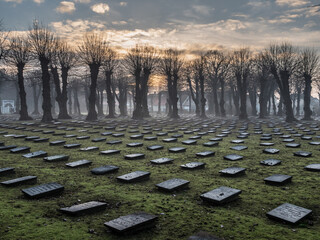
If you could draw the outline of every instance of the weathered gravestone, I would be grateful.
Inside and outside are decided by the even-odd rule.
[[[179,153],[187,151],[186,150],[186,148],[182,147],[172,147],[174,148],[169,148],[168,151],[172,153]]]
[[[120,144],[123,142],[120,140],[111,140],[113,141],[108,141],[107,144],[111,145]]]
[[[156,188],[157,186],[159,190],[170,192],[179,190],[188,188],[188,186],[190,182],[186,180],[182,179],[174,178],[175,179],[171,179],[158,184],[156,184]]]
[[[150,160],[151,163],[156,164],[160,164],[158,165],[163,164],[168,164],[173,162],[173,159],[169,158],[157,158],[159,159]]]
[[[0,183],[4,186],[10,187],[15,186],[16,186],[24,184],[35,184],[37,181],[37,176],[26,176],[18,178],[8,180]]]
[[[303,157],[311,157],[312,155],[312,153],[311,152],[303,151],[297,151],[299,152],[295,152],[294,155],[294,156]]]
[[[215,155],[215,152],[209,151],[203,151],[205,152],[200,152],[196,153],[196,156],[199,157],[210,157]]]
[[[118,176],[117,179],[118,181],[131,183],[132,182],[137,182],[147,180],[149,179],[151,173],[150,172],[140,171],[136,171],[120,176]]]
[[[41,151],[31,152],[33,153],[24,154],[23,157],[28,158],[32,158],[45,157],[47,156],[47,152],[40,150]]]
[[[263,150],[263,153],[270,154],[277,154],[281,151],[279,149],[271,148],[267,148]]]
[[[118,154],[122,151],[120,150],[104,150],[106,151],[101,151],[100,154],[105,155],[109,155]]]
[[[234,161],[242,160],[243,158],[243,156],[235,154],[231,154],[224,156],[224,158],[225,160]]]
[[[153,146],[148,146],[147,149],[153,151],[158,150],[162,150],[164,147],[160,145],[151,145]]]
[[[125,159],[129,160],[133,160],[144,159],[145,158],[145,154],[140,153],[136,153],[134,154],[129,154],[124,156],[125,158]]]
[[[0,146],[0,151],[3,150],[8,150],[13,149],[17,147],[16,145],[9,145],[5,146]]]
[[[91,140],[93,142],[101,142],[106,141],[106,138],[96,138]]]
[[[92,163],[91,161],[87,160],[83,159],[85,160],[80,160],[72,162],[65,164],[67,167],[74,168],[85,166],[91,165]]]
[[[187,169],[191,170],[198,169],[203,169],[205,167],[205,163],[199,162],[191,162],[180,166],[183,169]]]
[[[29,153],[30,151],[30,147],[26,147],[28,146],[24,147],[20,147],[14,148],[9,151],[12,153]]]
[[[143,143],[137,142],[132,142],[134,143],[129,143],[125,146],[130,147],[139,147],[143,146]]]
[[[33,140],[34,143],[38,143],[47,142],[49,141],[49,138],[40,138]]]
[[[100,211],[105,210],[108,204],[104,202],[92,201],[84,203],[75,205],[74,205],[70,207],[60,208],[60,211],[67,214],[75,216],[86,214],[88,214],[95,213]]]
[[[123,216],[105,223],[103,224],[111,230],[119,234],[130,234],[135,232],[141,230],[152,227],[154,226],[157,219],[157,216],[142,212],[143,213],[136,213],[124,216]]]
[[[220,145],[219,144],[219,142],[210,141],[202,144],[204,145],[202,146],[208,147],[212,147]]]
[[[273,166],[281,164],[281,161],[280,160],[272,159],[265,159],[267,160],[263,160],[259,163],[266,166]]]
[[[48,184],[44,184],[36,186],[29,188],[23,189],[21,190],[26,197],[33,198],[31,199],[38,198],[52,196],[58,194],[60,194],[64,189],[64,188],[61,184],[57,183],[46,183]]]
[[[63,145],[67,142],[64,140],[59,140],[55,141],[51,141],[49,144],[50,146],[54,146]]]
[[[3,176],[15,173],[15,168],[11,167],[6,167],[4,168],[0,168],[0,176]]]
[[[69,158],[69,156],[67,155],[56,155],[52,156],[46,157],[45,156],[44,161],[51,162],[63,161],[67,161]]]
[[[72,144],[66,144],[65,143],[64,148],[70,149],[75,148],[77,148],[81,146],[81,144],[74,143]]]
[[[278,207],[268,212],[267,215],[269,218],[286,222],[291,224],[295,224],[297,223],[312,213],[312,210],[311,210],[288,203],[284,203]]]
[[[318,164],[312,164],[305,166],[305,169],[309,171],[314,171],[319,172],[320,170],[320,163],[316,163]]]
[[[245,173],[246,168],[238,167],[230,167],[219,171],[219,173],[225,176],[237,176],[244,175]]]
[[[200,197],[205,201],[209,203],[216,204],[223,204],[234,200],[238,198],[239,194],[243,191],[236,189],[235,189],[228,187],[222,186],[218,188],[203,194]]]
[[[95,168],[91,170],[91,173],[97,175],[102,175],[115,172],[118,171],[119,167],[111,165],[107,165],[103,166],[100,167],[96,168]]]
[[[292,178],[292,176],[279,174],[275,174],[275,175],[270,176],[264,179],[265,183],[271,185],[283,185],[287,183],[291,182]]]
[[[25,140],[26,141],[32,141],[36,139],[39,139],[41,137],[37,136],[28,136],[30,137],[26,137]]]
[[[89,146],[91,147],[81,148],[80,147],[80,151],[86,151],[84,152],[93,151],[99,150],[99,147],[93,146]]]
[[[185,140],[181,142],[182,144],[187,145],[196,145],[197,144],[197,140],[192,140],[188,139],[190,140]]]
[[[238,151],[242,151],[243,150],[248,149],[248,147],[243,145],[240,145],[236,146],[230,147],[230,149]]]
[[[301,144],[295,143],[289,143],[285,145],[286,147],[291,148],[298,148],[302,145]]]

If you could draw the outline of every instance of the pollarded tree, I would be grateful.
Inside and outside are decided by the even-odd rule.
[[[206,104],[205,91],[204,92],[205,84],[206,65],[206,58],[203,56],[198,57],[200,58],[195,59],[193,63],[193,67],[195,72],[196,78],[198,78],[199,82],[200,94],[200,117],[202,118],[206,118],[205,108]]]
[[[97,120],[97,114],[95,106],[96,104],[96,98],[97,80],[100,68],[104,61],[105,55],[106,55],[107,43],[102,36],[94,33],[92,34],[85,34],[82,42],[78,49],[78,53],[80,58],[82,62],[88,65],[90,70],[90,92],[88,100],[89,100],[88,113],[86,120],[91,121]]]
[[[195,71],[193,62],[189,62],[191,63],[185,63],[183,69],[182,74],[183,72],[183,79],[185,79],[188,84],[190,93],[189,97],[191,97],[194,103],[196,108],[195,111],[197,117],[201,116],[200,115],[200,93],[199,78]]]
[[[114,83],[112,80],[113,75],[116,67],[118,66],[119,62],[115,51],[109,47],[107,47],[105,55],[105,59],[103,65],[105,76],[106,77],[105,84],[107,96],[107,98],[109,113],[106,118],[114,118],[115,116],[115,95],[112,89],[114,88]]]
[[[274,77],[279,87],[281,96],[283,100],[286,110],[286,121],[291,122],[296,120],[293,113],[292,102],[290,96],[289,80],[296,70],[297,64],[297,56],[296,52],[294,48],[291,44],[285,42],[281,44],[272,44],[265,52],[266,56],[266,60],[269,67],[269,70]]]
[[[311,120],[312,118],[311,119],[312,112],[310,107],[311,97],[312,82],[314,77],[319,71],[319,57],[317,53],[314,49],[306,48],[301,53],[299,57],[299,63],[298,72],[301,77],[303,77],[305,86],[304,87],[304,120]]]
[[[32,50],[35,54],[40,62],[42,75],[42,90],[43,102],[42,106],[43,112],[42,122],[49,122],[53,120],[51,112],[51,106],[52,108],[51,102],[50,79],[49,68],[48,66],[50,62],[52,57],[52,53],[55,46],[55,38],[52,32],[48,28],[41,25],[36,21],[34,21],[32,29],[30,29],[29,34],[29,39],[31,44]]]
[[[31,47],[29,42],[27,38],[20,37],[18,36],[14,36],[9,39],[10,42],[9,47],[9,51],[6,60],[9,63],[13,65],[17,68],[17,73],[19,90],[20,104],[20,116],[19,120],[31,120],[32,118],[28,115],[28,111],[26,99],[26,93],[24,83],[24,70],[25,66],[30,60],[30,54],[31,56],[30,47]]]
[[[231,66],[234,75],[237,83],[237,87],[239,92],[240,102],[240,110],[239,119],[247,119],[246,100],[247,102],[247,82],[250,72],[252,64],[252,62],[251,51],[247,48],[241,48],[241,49],[234,51],[232,55]]]
[[[166,77],[168,93],[169,112],[168,116],[171,118],[179,118],[178,111],[178,81],[179,81],[182,68],[183,64],[183,61],[181,57],[181,53],[177,50],[173,49],[168,49],[163,52],[163,55],[160,61],[160,69],[161,71]]]

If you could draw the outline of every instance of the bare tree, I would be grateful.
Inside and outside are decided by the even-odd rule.
[[[96,102],[96,98],[97,80],[99,72],[100,67],[104,60],[107,44],[107,43],[102,36],[92,33],[94,34],[88,34],[84,35],[83,42],[79,47],[78,52],[79,56],[83,63],[88,64],[90,71],[90,77],[91,81],[90,86],[89,105],[88,114],[86,120],[93,121],[97,120],[97,113],[95,108]]]
[[[289,80],[292,75],[295,71],[297,66],[297,57],[296,52],[294,48],[291,44],[284,42],[286,43],[278,44],[279,45],[274,44],[270,45],[269,49],[267,49],[265,53],[267,57],[266,59],[268,63],[270,72],[274,77],[279,87],[281,96],[283,100],[286,110],[286,121],[289,122],[295,121],[293,113],[292,102],[290,97]]]
[[[251,51],[247,48],[241,48],[241,49],[234,51],[232,57],[232,62],[231,60],[233,72],[237,82],[237,87],[239,92],[240,100],[240,110],[239,119],[247,119],[246,100],[247,102],[247,80],[250,73],[250,71],[252,63]]]
[[[4,58],[6,53],[7,53],[7,47],[6,42],[8,38],[8,32],[5,32],[3,21],[4,20],[0,19],[0,60]]]
[[[194,69],[194,64],[190,62],[185,64],[182,73],[183,71],[183,78],[187,81],[190,93],[190,96],[188,97],[191,97],[193,102],[194,102],[196,108],[195,112],[197,117],[200,116],[200,93],[199,78]]]
[[[206,65],[206,58],[203,56],[198,57],[200,58],[195,59],[193,63],[193,67],[195,72],[195,77],[199,80],[200,96],[200,117],[202,118],[206,118],[205,108],[206,104],[205,91],[204,92],[205,84]]]
[[[116,52],[109,47],[107,47],[106,52],[105,59],[103,65],[105,75],[106,79],[105,80],[105,84],[107,96],[108,107],[109,113],[106,118],[114,118],[115,116],[115,95],[112,90],[114,88],[113,86],[114,84],[112,80],[112,77],[117,66],[119,62],[118,63]]]
[[[304,87],[304,120],[309,120],[313,119],[311,118],[312,112],[310,107],[311,97],[312,82],[314,77],[319,71],[319,57],[315,49],[307,48],[301,52],[299,59],[299,74],[302,78],[303,76],[305,86]]]
[[[26,93],[24,83],[24,70],[25,66],[30,60],[30,54],[31,56],[30,49],[30,44],[27,38],[25,38],[17,36],[14,36],[9,39],[10,43],[9,50],[6,60],[8,63],[14,65],[17,69],[18,84],[19,88],[20,106],[20,116],[19,120],[29,120],[33,119],[28,115],[28,109],[26,99]]]
[[[51,102],[50,81],[50,77],[49,70],[48,66],[51,60],[52,54],[53,49],[55,45],[55,39],[53,33],[46,27],[42,26],[36,21],[34,21],[32,29],[29,32],[29,37],[33,52],[34,52],[40,62],[42,74],[42,90],[43,102],[42,106],[43,112],[42,122],[48,122],[53,120],[51,112],[51,106],[52,108]]]
[[[181,58],[181,54],[178,50],[172,49],[168,49],[163,52],[163,56],[160,62],[160,69],[162,73],[166,76],[168,93],[168,97],[169,111],[168,116],[171,118],[179,118],[178,111],[178,105],[177,107],[178,99],[178,82],[180,78],[181,69],[183,65],[183,62]]]

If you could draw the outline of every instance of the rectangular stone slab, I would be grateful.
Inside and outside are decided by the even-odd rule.
[[[16,186],[24,184],[33,184],[37,182],[37,176],[24,176],[26,177],[22,177],[9,180],[2,182],[1,183],[2,185],[7,186]]]
[[[93,146],[90,147],[82,148],[81,147],[80,151],[86,151],[84,152],[91,151],[99,150],[99,147]]]
[[[178,190],[187,188],[190,182],[188,181],[187,180],[174,178],[175,179],[170,179],[161,183],[155,185],[161,190],[166,191],[168,191],[169,192]]]
[[[92,169],[91,172],[93,174],[98,175],[102,175],[115,172],[118,171],[119,167],[111,165],[105,165],[107,166],[103,166],[96,168]]]
[[[95,201],[89,201],[91,202],[81,203],[83,204],[74,205],[70,207],[60,208],[60,211],[67,214],[72,215],[77,215],[88,214],[98,212],[106,209],[108,203]]]
[[[48,184],[44,184],[36,186],[29,188],[24,189],[20,190],[24,193],[24,195],[30,198],[38,198],[51,196],[60,193],[64,190],[64,188],[61,184],[57,183],[46,183]]]
[[[37,143],[48,142],[49,140],[49,138],[41,138],[33,140],[33,142]]]
[[[81,146],[81,144],[73,143],[75,144],[68,144],[64,145],[64,148],[71,149],[72,148],[76,148]]]
[[[101,151],[100,154],[105,155],[109,155],[118,154],[122,151],[120,150],[104,150],[106,151]]]
[[[125,159],[130,160],[144,159],[145,158],[145,154],[137,153],[135,154],[131,154],[125,155]]]
[[[32,158],[45,157],[47,156],[47,152],[41,150],[39,151],[26,154],[23,155],[23,157],[28,158]]]
[[[8,150],[13,149],[17,147],[16,145],[9,145],[5,146],[0,146],[0,151],[3,150]]]
[[[243,175],[245,172],[246,168],[238,167],[230,167],[219,171],[220,174],[227,176],[234,176]]]
[[[3,175],[11,174],[15,173],[15,168],[11,167],[6,167],[4,168],[0,168],[0,176],[5,176]]]
[[[46,157],[45,156],[44,161],[53,162],[62,161],[66,161],[70,158],[69,157],[68,155],[56,155],[52,156]]]
[[[284,221],[291,224],[295,224],[297,223],[312,213],[312,210],[311,210],[288,203],[284,203],[278,207],[268,212],[267,215],[270,218],[282,221]]]
[[[148,228],[149,228],[155,225],[155,221],[157,220],[157,216],[142,212],[143,213],[137,213],[119,217],[119,218],[104,223],[104,225],[110,229],[111,230],[119,234],[124,234],[131,233]]]
[[[62,145],[66,143],[66,141],[64,140],[56,140],[58,141],[53,141],[48,144],[51,146]]]
[[[264,180],[266,184],[275,185],[283,185],[287,183],[291,182],[292,178],[292,176],[279,174],[275,174],[273,175],[268,177],[264,179]]]
[[[150,160],[151,163],[156,164],[165,164],[172,163],[173,161],[173,159],[169,158],[157,158],[159,159]]]
[[[18,148],[14,148],[9,151],[12,153],[29,153],[30,151],[30,147],[16,147]]]
[[[96,138],[91,140],[93,141],[91,142],[101,142],[106,141],[106,138]]]
[[[235,200],[242,191],[237,189],[235,189],[228,187],[222,186],[218,188],[203,194],[200,197],[205,201],[215,204],[221,204]]]
[[[191,169],[189,170],[198,169],[203,169],[205,167],[205,163],[199,162],[191,162],[180,166],[181,168],[186,169]]]
[[[120,176],[117,177],[117,180],[124,182],[136,182],[145,180],[149,179],[150,175],[150,172],[138,171],[134,171],[136,172],[133,172]]]
[[[91,165],[92,163],[91,161],[87,160],[83,159],[85,160],[79,160],[74,162],[68,163],[65,165],[68,167],[74,168],[84,166]]]

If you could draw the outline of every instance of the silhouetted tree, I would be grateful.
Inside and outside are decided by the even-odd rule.
[[[199,80],[200,96],[200,117],[202,118],[206,118],[205,108],[206,104],[205,91],[204,92],[205,85],[205,81],[206,63],[206,59],[204,56],[200,56],[200,58],[195,59],[193,63],[193,65],[195,72],[196,78],[200,79]]]

